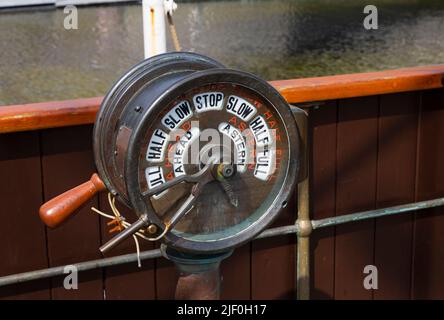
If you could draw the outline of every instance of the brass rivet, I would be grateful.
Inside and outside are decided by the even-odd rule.
[[[156,225],[154,224],[150,224],[147,228],[148,233],[153,234],[155,234],[156,233],[158,229]]]

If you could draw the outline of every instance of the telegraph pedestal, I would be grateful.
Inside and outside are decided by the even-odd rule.
[[[162,255],[169,260],[174,262],[179,274],[179,278],[176,286],[175,299],[180,300],[216,300],[220,298],[221,282],[220,265],[221,261],[230,256],[233,251],[228,251],[216,254],[194,254],[181,252],[168,247],[165,245],[161,246]]]

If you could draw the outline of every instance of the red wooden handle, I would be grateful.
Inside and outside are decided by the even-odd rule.
[[[39,214],[42,221],[49,227],[54,228],[60,225],[70,217],[90,199],[99,192],[105,190],[106,188],[103,182],[95,172],[91,177],[90,180],[48,201],[40,207]]]

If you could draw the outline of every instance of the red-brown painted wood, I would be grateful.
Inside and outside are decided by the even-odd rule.
[[[175,295],[175,291],[178,278],[178,273],[176,268],[173,263],[174,262],[169,261],[164,258],[159,258],[155,260],[156,266],[156,298],[160,300],[174,299]]]
[[[78,185],[88,179],[95,170],[93,160],[91,139],[92,135],[92,126],[74,127],[48,130],[42,132],[42,163],[45,200],[50,199],[62,193],[68,189]],[[96,196],[83,208],[79,212],[76,217],[57,229],[52,230],[48,229],[48,245],[50,266],[57,266],[100,258],[101,256],[98,249],[100,245],[100,238],[99,217],[91,212],[90,207],[98,204]],[[52,299],[103,299],[102,269],[79,273],[79,290],[66,290],[63,286],[63,278],[52,278]]]
[[[299,79],[279,80],[269,82],[291,103],[297,103],[347,98],[431,89],[443,87],[444,65],[435,65],[374,72]],[[95,116],[103,97],[89,98],[72,100],[47,102],[0,107],[0,133],[41,129],[94,123]]]
[[[88,124],[95,122],[95,116],[103,97],[96,97],[94,98],[87,98],[71,100],[43,102],[10,106],[4,106],[0,107],[0,133],[24,131],[50,128]]]
[[[419,126],[419,134],[417,192],[417,200],[420,201],[444,196],[444,90],[434,90],[423,92],[422,99],[421,120]],[[443,248],[444,240],[444,208],[441,207],[424,211],[416,215],[415,224],[412,298],[417,299],[444,299],[444,252]]]
[[[441,89],[423,92],[418,148],[416,140],[418,93],[387,95],[363,98],[327,102],[325,106],[310,111],[313,144],[311,193],[312,217],[319,218],[412,201],[415,172],[412,167],[417,166],[416,201],[444,196],[444,135],[444,94]],[[336,239],[332,238],[335,228],[314,232],[312,244],[312,298],[360,298],[370,299],[407,298],[412,278],[411,297],[416,298],[444,298],[443,286],[444,252],[441,248],[444,241],[444,208],[418,212],[412,228],[410,214],[341,226],[336,229]],[[0,135],[0,145],[7,153],[0,153],[0,175],[8,182],[0,186],[0,197],[4,210],[0,210],[0,215],[6,215],[8,224],[1,236],[2,243],[8,243],[0,251],[6,262],[0,265],[0,275],[45,268],[47,261],[44,227],[38,220],[38,207],[46,199],[59,194],[89,178],[95,170],[92,157],[91,126],[83,126],[32,132]],[[62,288],[63,278],[52,279],[53,290],[48,285],[48,280],[0,288],[1,298],[45,298],[64,299],[76,298],[103,299],[104,293],[108,299],[130,299],[173,298],[176,281],[176,272],[173,265],[162,258],[155,261],[144,261],[142,271],[134,265],[116,267],[79,274],[81,283],[79,291],[67,291]],[[237,250],[233,257],[222,263],[223,285],[222,298],[295,298],[295,235],[256,241]],[[99,258],[98,246],[106,239],[105,219],[101,223],[96,215],[86,208],[59,230],[50,231],[48,235],[49,263],[53,266]],[[362,272],[365,264],[375,264],[379,271],[379,289],[373,293],[364,289],[362,283],[365,276]],[[296,216],[296,206],[292,205],[284,212],[275,225],[294,223]],[[111,255],[135,251],[133,241],[129,239],[125,244],[113,251]],[[105,199],[101,198],[99,206],[107,211]],[[414,227],[413,250],[408,245]],[[42,153],[42,172],[40,168],[39,152]],[[89,205],[99,205],[96,198]],[[27,237],[21,237],[19,231],[25,232]],[[253,249],[250,265],[250,245]]]
[[[252,242],[251,277],[251,293],[252,299],[295,299],[296,295],[296,276],[295,272],[296,244],[296,235],[288,235],[264,239],[256,240]],[[285,210],[282,211],[275,222],[273,223],[272,227],[293,224],[297,218],[296,193],[295,193]]]
[[[378,152],[377,207],[381,208],[414,202],[415,190],[417,137],[417,128],[420,99],[419,93],[406,93],[402,94],[385,95],[380,97],[380,113],[378,135]],[[376,219],[375,248],[375,265],[378,269],[378,290],[374,291],[374,299],[409,299],[411,284],[412,236],[412,214],[406,214]]]
[[[221,299],[241,299],[243,300],[251,298],[251,265],[250,261],[251,257],[251,245],[248,243],[239,248],[235,249],[232,255],[221,263],[221,273],[222,277],[221,288]]]
[[[351,74],[329,76],[312,78],[283,80],[271,82],[289,102],[295,103],[359,97],[395,93],[438,88],[443,88],[443,83],[444,65],[437,65],[433,66],[424,66],[374,72]]]
[[[315,109],[311,109],[309,113],[311,133],[310,182],[311,219],[321,219],[333,216],[335,215],[336,175],[337,105],[337,101],[331,101]],[[332,299],[334,296],[334,228],[328,228],[317,230],[312,234],[311,243],[311,299]]]
[[[136,262],[128,264],[104,268],[104,285],[106,300],[112,300],[120,299],[129,300],[150,300],[155,299],[155,275],[154,260],[150,259],[141,262],[141,268],[139,268]],[[131,237],[113,249],[106,255],[108,257],[136,252],[135,240]],[[101,218],[102,245],[117,233],[110,234],[109,230],[116,226],[108,226],[107,224],[110,220],[105,218]],[[134,212],[116,200],[116,205],[119,211],[124,215],[128,222],[132,222],[137,219]],[[108,201],[107,192],[100,194],[99,200],[100,210],[108,214],[113,215]],[[139,238],[139,241],[141,251],[154,249],[154,243]]]
[[[38,132],[24,132],[6,135],[0,135],[0,199],[1,203],[0,216],[1,221],[0,242],[0,255],[1,259],[0,268],[0,276],[41,269],[48,268],[45,235],[45,228],[38,219],[38,208],[42,201],[42,183],[41,178],[39,136]],[[0,298],[7,299],[50,299],[49,279],[37,281],[4,287],[0,287]]]
[[[336,216],[375,208],[376,188],[377,140],[378,97],[373,97],[342,100],[339,102],[337,136],[337,180],[336,203]],[[372,299],[372,292],[364,288],[363,283],[364,276],[363,271],[365,266],[373,264],[374,234],[374,219],[355,223],[338,226],[336,228],[335,261],[335,299]]]

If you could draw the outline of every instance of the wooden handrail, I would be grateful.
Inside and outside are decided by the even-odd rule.
[[[440,88],[444,87],[444,65],[416,67],[365,73],[348,74],[311,78],[289,80],[271,81],[270,83],[277,88],[289,103],[296,103],[348,98],[394,93],[414,91]]]
[[[34,103],[20,105],[0,106],[0,133],[24,131],[77,125],[94,123],[97,112],[103,97],[90,98],[71,100]]]
[[[442,88],[444,76],[444,65],[434,65],[376,72],[351,74],[299,79],[271,81],[270,83],[284,96],[289,103],[300,103],[383,94]],[[95,115],[102,100],[102,97],[60,101],[46,102],[18,105],[0,106],[0,133],[24,131],[94,123]]]

